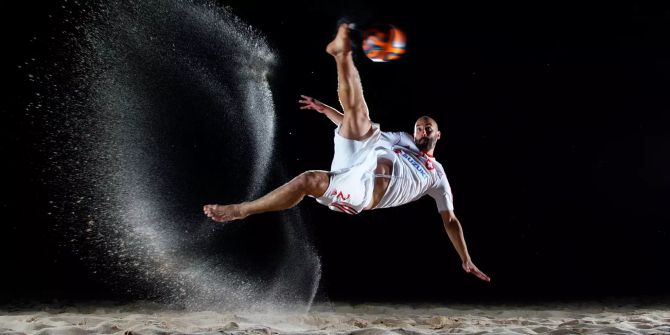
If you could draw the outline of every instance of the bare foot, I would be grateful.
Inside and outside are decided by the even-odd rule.
[[[337,56],[344,55],[351,52],[351,42],[349,36],[349,26],[347,23],[343,23],[338,27],[338,31],[336,37],[327,45],[326,50],[330,55]]]
[[[205,205],[203,208],[204,213],[213,220],[219,222],[223,222],[236,220],[245,218],[247,215],[243,215],[241,210],[242,204],[233,204],[231,205]]]

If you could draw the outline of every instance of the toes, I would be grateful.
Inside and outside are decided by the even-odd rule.
[[[220,223],[227,221],[225,217],[221,216],[213,216],[212,219],[213,220]]]
[[[234,215],[230,212],[230,208],[226,206],[222,205],[218,205],[212,204],[214,205],[207,205],[203,206],[203,211],[206,216],[217,222],[226,222],[231,220]]]

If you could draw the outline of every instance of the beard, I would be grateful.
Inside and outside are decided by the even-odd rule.
[[[423,138],[419,140],[415,140],[415,143],[419,149],[420,150],[425,152],[435,148],[435,147],[437,140],[436,138],[426,137]]]

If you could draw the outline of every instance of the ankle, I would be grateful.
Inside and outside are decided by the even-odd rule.
[[[244,202],[237,204],[237,212],[238,216],[242,219],[245,218],[251,214],[252,214],[249,207],[249,203],[245,201],[246,202]]]
[[[331,53],[331,55],[335,58],[336,62],[345,62],[353,59],[352,56],[352,50],[348,49],[350,50],[343,50],[336,53]]]

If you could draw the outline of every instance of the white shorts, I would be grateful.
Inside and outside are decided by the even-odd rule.
[[[374,187],[374,171],[377,165],[377,159],[375,148],[380,137],[381,132],[379,128],[379,124],[373,123],[374,132],[369,138],[360,141],[347,139],[339,135],[339,126],[335,129],[334,142],[334,154],[331,166],[329,187],[321,197],[316,198],[317,202],[327,206],[332,210],[352,214],[357,214],[367,207],[372,199]]]

